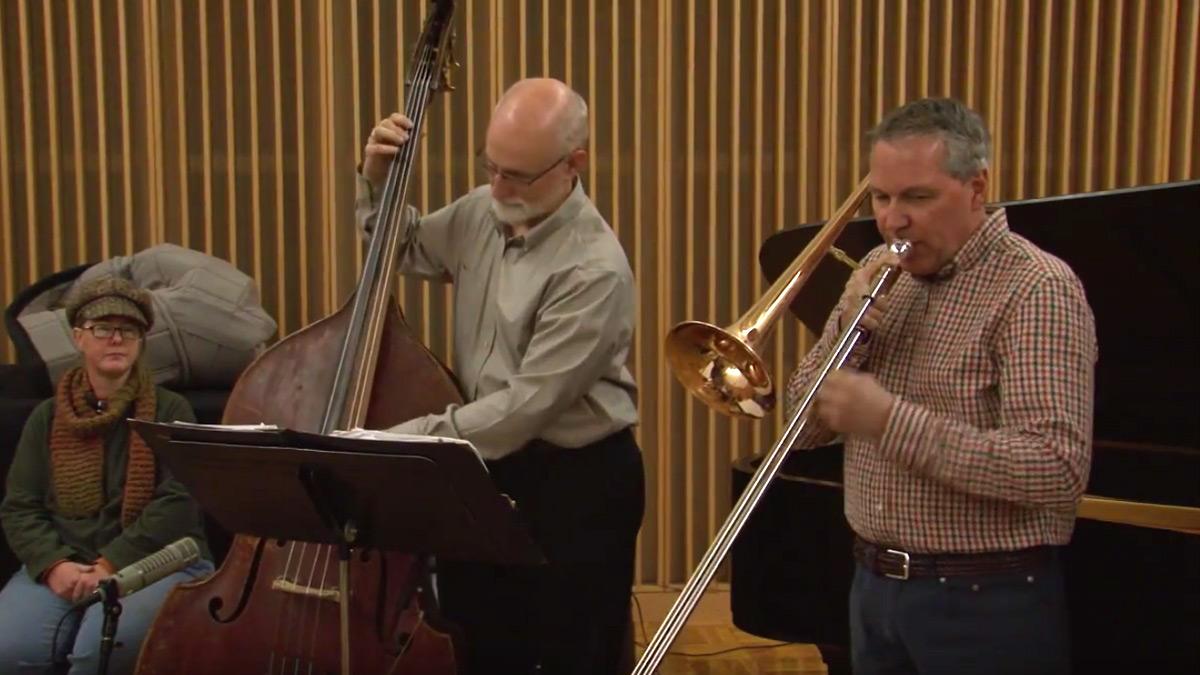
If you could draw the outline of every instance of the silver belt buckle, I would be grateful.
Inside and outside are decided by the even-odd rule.
[[[906,552],[888,548],[884,553],[894,555],[900,557],[902,561],[903,574],[896,574],[885,572],[884,575],[889,578],[900,580],[908,580],[910,568],[910,555]]]

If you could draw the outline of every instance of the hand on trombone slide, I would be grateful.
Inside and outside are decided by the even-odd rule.
[[[886,250],[881,256],[862,266],[853,272],[847,282],[842,298],[843,309],[838,321],[839,333],[853,320],[864,298],[868,295],[879,271],[886,265],[897,266],[900,261],[896,253]],[[861,326],[868,335],[876,329],[888,307],[887,296],[882,296],[875,301],[862,320]]]
[[[895,399],[872,375],[848,369],[842,369],[829,374],[817,394],[815,414],[826,427],[835,432],[877,441],[882,437]],[[886,266],[899,266],[900,260],[896,253],[886,249],[884,254],[859,268],[849,278],[843,294],[843,310],[838,322],[839,332],[853,321],[863,301],[869,294],[881,269]],[[861,320],[860,325],[867,335],[877,329],[888,307],[888,301],[885,295],[878,296]]]
[[[814,413],[826,427],[837,433],[877,441],[882,437],[896,397],[886,389],[870,374],[843,368],[829,374],[817,394]]]

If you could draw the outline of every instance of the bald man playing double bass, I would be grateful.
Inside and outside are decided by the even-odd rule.
[[[619,241],[584,191],[579,175],[587,161],[588,110],[585,101],[564,83],[548,78],[516,82],[496,104],[478,160],[490,181],[430,215],[405,221],[398,261],[400,273],[454,283],[454,363],[467,403],[400,424],[393,431],[467,439],[481,452],[497,489],[510,496],[549,562],[543,567],[514,567],[439,560],[439,595],[445,615],[464,629],[468,673],[617,673],[629,646],[628,625],[636,538],[644,510],[643,461],[631,429],[637,421],[636,386],[627,367],[634,323],[635,299],[632,272]],[[398,112],[380,121],[370,134],[358,183],[357,223],[369,236],[378,214],[378,201],[392,156],[409,140],[412,122]]]

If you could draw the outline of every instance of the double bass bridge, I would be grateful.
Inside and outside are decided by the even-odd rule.
[[[297,595],[336,602],[340,602],[341,594],[339,589],[335,588],[315,587],[308,585],[297,583],[284,577],[280,577],[273,580],[271,584],[271,589],[274,590]]]

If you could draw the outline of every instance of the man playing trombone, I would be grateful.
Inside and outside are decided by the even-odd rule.
[[[845,514],[855,535],[856,570],[850,598],[852,666],[856,675],[883,673],[1068,673],[1070,640],[1058,552],[1069,540],[1090,467],[1094,369],[1097,351],[1093,316],[1078,278],[1066,264],[1008,229],[1004,210],[985,211],[990,139],[979,116],[955,100],[926,98],[893,111],[870,133],[869,196],[884,241],[907,240],[912,246],[900,261],[881,246],[868,254],[826,323],[821,338],[796,369],[787,387],[790,408],[804,395],[844,326],[849,326],[881,265],[897,263],[903,272],[886,297],[875,303],[861,321],[869,336],[820,387],[815,410],[796,447],[827,445],[839,434],[845,439]]]

